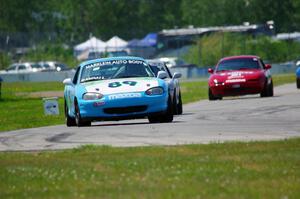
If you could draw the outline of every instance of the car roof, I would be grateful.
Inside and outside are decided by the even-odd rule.
[[[226,60],[237,59],[252,58],[260,59],[260,57],[255,55],[240,55],[238,56],[233,56],[225,57],[220,60],[220,62]]]
[[[116,57],[102,58],[90,60],[86,61],[81,63],[80,66],[86,66],[84,65],[100,62],[107,61],[122,60],[136,60],[145,61],[146,63],[145,59],[144,59],[140,57],[127,56],[123,56],[121,57]]]
[[[166,63],[162,61],[157,59],[147,59],[145,60],[149,63]]]

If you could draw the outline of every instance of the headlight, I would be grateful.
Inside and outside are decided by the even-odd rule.
[[[100,99],[104,96],[100,93],[86,93],[83,95],[83,99],[86,100],[95,100]]]
[[[151,88],[146,91],[146,94],[149,95],[159,95],[163,94],[164,91],[162,87],[153,87],[155,88]]]
[[[225,85],[224,84],[223,82],[220,82],[216,79],[213,80],[215,84],[215,86],[221,85]]]

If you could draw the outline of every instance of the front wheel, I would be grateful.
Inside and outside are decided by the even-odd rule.
[[[76,124],[78,127],[87,126],[91,126],[91,121],[83,121],[83,119],[81,117],[79,108],[77,102],[75,105],[75,120]]]
[[[150,123],[169,123],[173,121],[173,105],[171,101],[171,99],[169,96],[168,102],[168,106],[167,111],[163,114],[155,116],[148,116],[148,119]]]
[[[272,97],[274,94],[273,87],[273,83],[272,80],[270,84],[269,84],[266,82],[262,91],[260,94],[261,97]]]
[[[209,101],[219,100],[217,99],[222,100],[222,96],[216,97],[218,96],[213,95],[213,94],[210,88],[208,90],[208,95]]]
[[[179,114],[179,115],[183,113],[182,101],[181,96],[181,92],[179,92],[179,102],[177,106],[177,114]]]
[[[273,97],[274,95],[273,82],[272,80],[269,86],[268,93],[269,98],[270,97]]]
[[[268,85],[269,84],[265,83],[264,87],[260,94],[260,97],[267,97],[268,95]]]
[[[64,106],[65,116],[65,120],[66,124],[68,127],[72,126],[76,126],[76,122],[74,118],[70,117],[68,111],[69,113],[68,108],[66,101],[64,101]]]
[[[297,81],[297,88],[300,89],[300,78],[297,78],[296,83]]]

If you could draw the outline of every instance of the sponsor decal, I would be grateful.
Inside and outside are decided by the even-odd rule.
[[[241,79],[245,77],[242,75],[253,74],[253,72],[251,71],[245,71],[241,72],[232,72],[227,74],[231,76],[228,76],[228,79]]]
[[[137,64],[141,65],[140,64],[146,65],[148,64],[143,61],[139,60],[115,60],[111,61],[104,61],[90,64],[86,65],[86,69],[93,68],[94,72],[95,70],[99,70],[99,66],[100,67],[104,65],[113,65],[118,64],[116,65],[123,64]]]
[[[232,75],[227,78],[238,78],[242,76],[242,73],[240,72],[233,72],[229,75]]]
[[[229,79],[224,82],[229,83],[243,82],[246,82],[246,79]]]
[[[95,102],[93,103],[94,107],[96,107],[104,105],[106,103],[103,101],[99,101],[101,102]]]
[[[110,100],[114,100],[128,98],[141,98],[142,96],[142,94],[140,93],[121,93],[119,94],[113,94],[108,96],[109,101]]]

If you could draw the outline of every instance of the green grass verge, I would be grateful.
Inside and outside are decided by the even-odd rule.
[[[52,91],[63,90],[63,84],[59,82],[49,82],[39,83],[20,82],[18,83],[2,83],[2,99],[0,99],[0,131],[4,131],[43,126],[60,124],[64,124],[63,107],[63,100],[61,97],[59,100],[60,116],[45,116],[43,110],[43,103],[42,98],[37,98],[29,97],[29,93],[33,92],[44,91]],[[203,81],[181,82],[182,95],[182,99],[184,104],[204,99],[207,99],[207,80]],[[276,75],[273,77],[274,85],[278,86],[285,83],[290,83],[295,82],[295,74],[286,74],[284,75]],[[16,96],[21,93],[23,94],[20,96]]]
[[[208,85],[207,80],[203,80],[201,81],[195,81],[187,82],[183,82],[180,84],[181,88],[182,96],[182,100],[184,104],[197,101],[200,100],[207,99],[208,97]]]
[[[2,85],[2,95],[3,99],[13,97],[11,98],[16,98],[16,94],[21,93],[26,93],[44,91],[56,91],[60,90],[63,91],[64,87],[64,85],[60,82],[15,82],[10,83],[6,82],[3,82]]]
[[[275,75],[273,76],[273,80],[274,86],[277,86],[289,83],[295,83],[295,88],[296,86],[296,75],[294,74],[283,74],[279,75]]]
[[[201,145],[191,145],[168,147],[150,147],[114,148],[106,146],[98,147],[89,145],[77,149],[54,152],[12,153],[0,153],[0,198],[165,198],[258,198],[300,198],[300,138],[281,141],[241,143],[232,143]]]
[[[54,115],[48,116],[44,115],[43,102],[41,98],[23,98],[13,99],[9,99],[0,101],[1,108],[0,111],[0,131],[4,131],[36,127],[46,126],[64,123],[63,100],[61,97],[59,100],[59,107],[60,115]]]
[[[59,100],[59,107],[60,115],[56,116],[48,116],[44,115],[43,101],[41,97],[34,98],[28,95],[33,92],[46,91],[63,91],[64,85],[60,82],[16,82],[12,83],[2,82],[2,97],[0,100],[0,131],[4,131],[20,129],[53,125],[60,124],[64,124],[63,100],[61,97]]]

